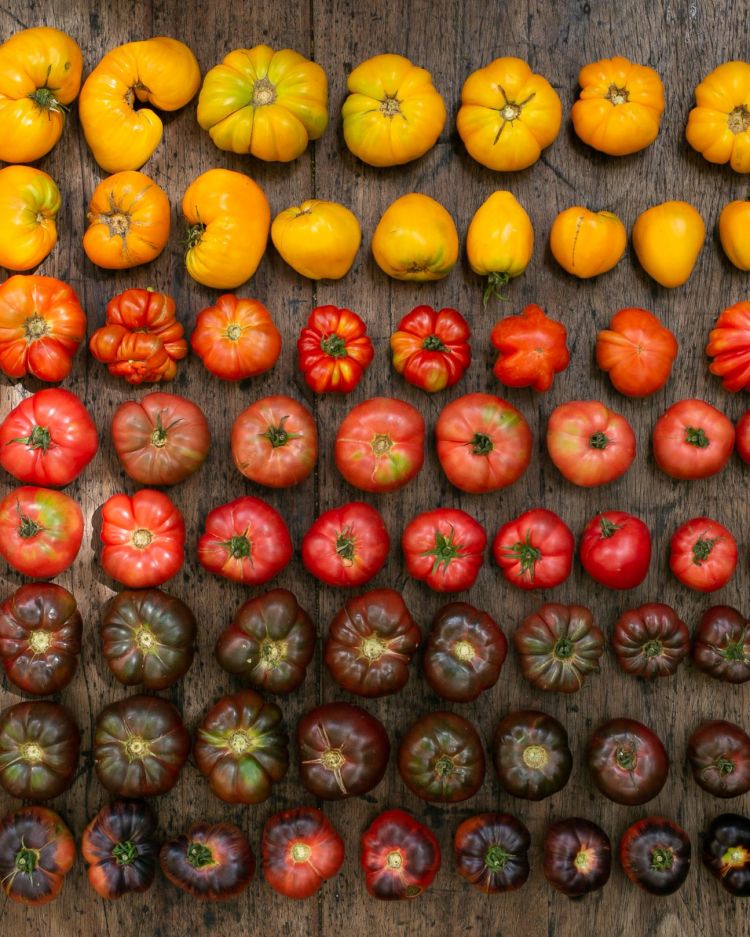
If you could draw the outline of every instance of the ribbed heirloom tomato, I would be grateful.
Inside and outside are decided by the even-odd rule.
[[[514,891],[523,886],[531,873],[527,853],[531,845],[531,836],[525,825],[510,814],[485,813],[470,817],[458,825],[454,837],[454,855],[458,873],[476,888],[487,895]]]
[[[441,508],[418,515],[405,528],[402,535],[402,548],[408,573],[416,579],[423,581],[432,589],[439,592],[455,592],[470,588],[475,582],[483,561],[487,540],[485,531],[478,521],[462,510],[446,508]]]
[[[584,487],[593,487],[611,482],[622,476],[633,462],[636,452],[636,440],[632,429],[624,417],[608,409],[603,403],[596,401],[571,401],[558,406],[550,415],[547,427],[546,440],[550,458],[566,479],[572,483]]]
[[[73,499],[58,491],[39,487],[23,486],[10,491],[0,502],[0,553],[12,568],[25,575],[36,578],[52,578],[67,569],[78,555],[83,535],[83,516],[80,507]]]
[[[705,76],[695,89],[696,106],[689,113],[685,134],[688,143],[708,161],[717,164],[729,163],[734,171],[744,174],[750,170],[750,148],[748,110],[750,103],[750,64],[740,60],[723,62]]]
[[[611,872],[611,842],[606,833],[596,824],[584,818],[573,817],[558,821],[549,826],[545,835],[543,846],[544,855],[543,868],[545,877],[552,886],[570,898],[578,898],[602,888],[608,882]]]
[[[78,763],[80,743],[80,733],[75,721],[66,709],[58,704],[44,700],[35,700],[10,706],[0,713],[0,786],[11,796],[25,800],[46,800],[57,796],[67,790],[73,782]]]
[[[303,538],[301,551],[302,559],[306,569],[315,577],[331,586],[344,587],[363,585],[373,578],[385,564],[390,546],[390,538],[382,517],[375,508],[363,502],[352,502],[322,513],[314,522]]]
[[[690,870],[691,846],[688,834],[671,820],[657,816],[650,816],[631,825],[622,836],[619,849],[620,861],[624,871],[629,880],[650,894],[660,896],[673,894],[682,886]]]
[[[616,621],[612,635],[612,644],[619,666],[627,673],[649,679],[668,676],[675,673],[680,663],[689,654],[691,641],[688,628],[671,607],[660,603],[648,603],[637,608],[624,611]]]
[[[192,349],[201,359],[207,370],[221,379],[237,381],[256,376],[272,368],[279,357],[282,343],[281,335],[273,321],[267,308],[257,300],[239,298],[233,294],[226,294],[219,297],[213,306],[203,309],[197,316],[194,330],[190,339]]]
[[[274,890],[289,898],[302,899],[310,897],[316,893],[326,881],[336,875],[344,860],[344,843],[334,827],[321,811],[314,807],[300,807],[275,814],[267,820],[263,830],[262,844],[263,868],[265,879]]]
[[[750,387],[750,364],[747,357],[750,352],[750,302],[741,301],[723,310],[718,317],[709,336],[709,341],[706,347],[706,354],[714,359],[709,366],[709,371],[722,379],[722,387],[733,393]]]
[[[89,823],[82,834],[81,853],[87,864],[87,873],[90,884],[101,897],[111,900],[130,893],[142,893],[150,888],[155,878],[159,846],[156,839],[156,816],[146,802],[118,800],[103,807]]]
[[[159,855],[160,867],[166,878],[174,885],[195,898],[206,901],[225,901],[238,895],[250,884],[255,871],[255,858],[246,836],[236,825],[226,822],[212,824],[201,822],[192,825],[186,833],[163,843]]]
[[[441,855],[438,841],[430,830],[405,811],[398,809],[390,809],[378,815],[361,837],[361,864],[365,877],[365,884],[370,895],[381,900],[400,900],[416,898],[431,885],[441,866]]]
[[[327,305],[313,309],[297,341],[300,368],[307,384],[316,393],[348,393],[356,387],[374,357],[374,347],[366,331],[366,324],[357,314],[348,309]]]
[[[697,399],[676,402],[657,420],[653,432],[653,450],[656,463],[660,469],[673,478],[682,479],[697,479],[710,477],[723,469],[730,457],[734,447],[735,431],[733,424],[724,414],[706,402]]]
[[[474,726],[467,719],[451,712],[432,712],[418,719],[404,734],[398,752],[398,771],[406,786],[418,797],[431,803],[454,803],[473,797],[482,785],[485,772],[485,757],[481,740]]]
[[[718,816],[712,821],[703,837],[703,864],[720,882],[725,890],[735,897],[750,897],[750,819],[737,813],[726,813]]]
[[[606,511],[597,515],[588,522],[581,536],[579,550],[582,566],[590,576],[605,587],[615,589],[630,589],[640,584],[647,575],[651,557],[651,537],[647,526],[636,516],[620,511]]]
[[[315,421],[308,408],[292,398],[282,394],[257,400],[238,415],[232,426],[231,447],[233,460],[238,470],[251,481],[274,488],[283,488],[298,484],[308,477],[315,465],[318,453],[318,439]]]
[[[549,390],[556,374],[566,370],[570,357],[567,347],[567,330],[561,322],[548,317],[537,304],[529,304],[517,315],[507,316],[495,325],[491,334],[491,343],[500,352],[493,368],[494,375],[505,385],[511,387],[531,387],[536,391],[543,392]]]
[[[652,313],[639,308],[627,307],[618,311],[611,320],[609,329],[602,330],[597,334],[596,349],[596,360],[599,367],[609,374],[613,386],[622,394],[633,397],[644,397],[661,388],[669,379],[678,349],[678,343],[673,333],[663,325]]]
[[[55,899],[61,890],[65,876],[75,863],[76,853],[74,837],[60,816],[52,810],[38,806],[26,806],[6,815],[0,821],[0,886],[11,901],[33,906],[45,904]]]
[[[693,664],[700,670],[719,680],[733,684],[741,684],[750,680],[750,623],[742,613],[729,606],[714,606],[706,610],[701,618],[695,631],[692,655]]]
[[[407,382],[430,393],[440,391],[457,383],[471,363],[470,330],[466,321],[458,311],[452,308],[444,308],[438,311],[429,306],[422,305],[416,307],[400,320],[397,331],[391,335],[390,344],[393,355],[392,359],[395,370],[404,377]]]
[[[506,792],[516,797],[533,801],[539,801],[556,793],[567,784],[572,770],[573,760],[568,741],[567,731],[559,721],[545,713],[533,710],[526,710],[511,713],[505,716],[496,727],[491,748],[493,760],[501,785]]]
[[[670,539],[669,567],[680,582],[690,588],[705,592],[712,592],[726,585],[734,575],[738,558],[738,548],[735,538],[727,528],[710,518],[698,517],[679,526]]]
[[[540,507],[525,512],[517,518],[503,525],[497,533],[492,546],[493,555],[506,581],[523,589],[539,589],[555,587],[565,581],[571,573],[575,544],[574,536],[568,527],[554,512]]]

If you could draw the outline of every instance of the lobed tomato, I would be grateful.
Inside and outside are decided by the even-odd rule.
[[[214,306],[205,308],[198,314],[190,341],[192,349],[200,358],[208,371],[224,380],[237,381],[256,376],[272,368],[279,357],[282,343],[281,334],[275,325],[267,308],[257,300],[239,298],[232,294],[226,294],[219,297]]]
[[[727,528],[715,521],[705,517],[699,517],[682,524],[671,537],[669,562],[671,570],[679,581],[690,588],[703,592],[711,592],[721,588],[729,582],[734,574],[738,558],[738,548],[734,537]]]
[[[119,898],[126,894],[146,892],[151,886],[156,874],[158,851],[156,836],[157,817],[145,801],[117,800],[103,807],[84,829],[81,842],[82,855],[87,864],[87,873],[90,884],[101,897],[109,900]]]
[[[250,480],[269,487],[282,488],[298,484],[310,475],[317,461],[318,449],[317,429],[313,416],[305,406],[292,398],[284,395],[277,395],[256,401],[240,413],[233,423],[231,437],[232,456],[237,469]]]
[[[302,899],[310,897],[319,891],[324,882],[337,874],[344,860],[344,843],[334,827],[321,811],[314,807],[300,807],[274,814],[267,820],[263,830],[262,842],[263,870],[267,882],[276,891],[289,898]]]
[[[510,387],[532,387],[535,391],[544,392],[551,388],[555,374],[565,371],[570,360],[567,344],[567,330],[562,323],[547,316],[542,308],[535,304],[529,304],[517,315],[508,316],[497,323],[491,332],[491,343],[500,352],[492,371],[499,381]]]
[[[475,795],[483,783],[485,771],[485,758],[482,742],[474,726],[463,717],[451,712],[432,712],[415,721],[402,737],[398,753],[398,771],[406,786],[418,797],[432,803],[453,803],[465,800]]]
[[[657,816],[649,816],[631,825],[622,836],[619,848],[620,861],[624,871],[629,880],[651,894],[660,896],[673,894],[682,886],[690,870],[691,858],[691,845],[689,837],[683,829],[670,820]]]
[[[308,571],[318,579],[332,586],[344,587],[364,585],[376,575],[386,562],[390,546],[390,538],[382,517],[376,509],[363,502],[352,502],[325,512],[316,519],[303,538],[301,551],[303,563]]]
[[[675,673],[680,663],[690,651],[690,634],[686,625],[669,606],[659,603],[648,603],[637,608],[624,611],[615,624],[612,637],[612,643],[619,666],[627,673],[649,679],[668,676]]]
[[[530,833],[521,821],[509,814],[484,813],[470,817],[458,825],[454,837],[454,855],[458,873],[480,891],[486,894],[506,893],[516,890],[526,883],[530,873],[528,854],[531,843]]]
[[[492,547],[493,555],[507,582],[526,590],[551,588],[561,584],[569,577],[572,568],[575,540],[568,526],[553,512],[540,507],[525,512],[517,518],[503,525],[496,536]]]
[[[76,853],[75,840],[72,833],[57,813],[44,807],[36,806],[26,806],[9,813],[0,820],[0,886],[11,901],[33,906],[45,904],[55,899],[61,890],[65,876],[75,863]]]
[[[26,800],[46,800],[57,796],[66,791],[73,782],[78,763],[80,743],[80,733],[75,721],[66,709],[59,704],[43,700],[21,702],[6,708],[0,714],[0,786],[11,796]]]
[[[403,810],[391,809],[378,815],[361,837],[361,865],[364,871],[367,890],[373,897],[385,900],[399,900],[415,898],[431,885],[440,868],[441,858],[440,848],[436,838],[429,829]]]
[[[653,431],[653,450],[656,463],[660,469],[673,478],[682,479],[697,479],[710,477],[722,470],[728,461],[734,448],[735,432],[734,426],[726,416],[714,407],[702,400],[690,399],[673,404],[657,421]]]
[[[633,588],[641,583],[647,575],[651,557],[651,537],[648,528],[638,517],[621,511],[607,511],[597,515],[587,523],[580,540],[579,553],[583,567],[593,579],[608,588],[625,590]]]
[[[503,790],[515,797],[533,801],[539,801],[560,791],[569,781],[573,763],[567,732],[563,725],[553,717],[534,709],[508,713],[496,727],[491,748],[494,764]]]
[[[596,344],[596,360],[599,367],[609,374],[613,386],[622,394],[632,397],[644,397],[663,387],[669,379],[678,349],[677,339],[653,314],[643,309],[630,307],[619,310],[613,317],[609,329],[598,332]]]
[[[163,843],[159,855],[161,869],[167,879],[174,885],[197,899],[211,901],[225,901],[238,895],[248,886],[255,872],[255,858],[246,836],[236,825],[226,822],[212,824],[201,822],[192,825],[188,832]]]
[[[548,422],[546,438],[548,451],[553,462],[567,480],[582,487],[593,487],[614,481],[626,472],[634,460],[636,451],[636,440],[632,429],[625,419],[597,401],[571,401],[557,407],[551,414]]]
[[[543,847],[544,852],[543,867],[545,878],[556,889],[571,898],[577,898],[600,889],[608,882],[611,872],[611,842],[606,833],[596,824],[584,818],[573,817],[558,821],[549,826],[545,835]]]
[[[392,334],[390,342],[395,370],[405,378],[407,382],[428,392],[433,393],[455,385],[461,378],[471,362],[471,351],[469,343],[470,330],[466,321],[458,311],[452,308],[444,308],[438,311],[426,305],[416,307],[400,320],[397,331]]]
[[[402,534],[402,547],[406,563],[407,572],[416,579],[424,581],[430,588],[440,592],[455,592],[470,588],[474,584],[484,559],[484,552],[487,540],[483,527],[466,512],[455,509],[442,508],[420,514],[407,525]]]
[[[750,680],[750,623],[742,613],[729,606],[714,606],[704,612],[695,631],[692,655],[693,664],[700,670],[719,680],[733,684],[741,684]]]
[[[326,305],[312,310],[305,326],[301,331],[297,344],[300,368],[307,384],[314,393],[348,393],[356,387],[374,356],[374,348],[371,340],[366,333],[366,325],[360,317],[349,309]]]

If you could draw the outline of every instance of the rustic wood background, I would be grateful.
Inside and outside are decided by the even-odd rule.
[[[79,40],[88,72],[105,52],[119,43],[166,33],[190,44],[204,72],[235,47],[263,43],[296,49],[322,64],[330,79],[330,126],[322,139],[292,165],[272,165],[218,151],[195,121],[195,102],[166,120],[165,139],[144,170],[166,189],[173,206],[173,234],[166,252],[151,266],[112,275],[88,263],[81,246],[88,198],[101,175],[83,141],[74,109],[59,146],[39,164],[58,181],[64,198],[58,246],[39,271],[72,282],[88,312],[90,331],[102,323],[106,300],[127,286],[152,286],[173,294],[186,328],[216,294],[195,284],[183,270],[179,202],[189,182],[209,167],[223,166],[249,173],[266,191],[274,213],[309,196],[341,200],[362,222],[364,241],[352,272],[341,282],[314,285],[293,273],[270,248],[255,278],[239,292],[267,302],[284,336],[283,356],[270,374],[234,387],[209,376],[195,356],[182,365],[172,389],[200,403],[209,416],[214,439],[208,462],[194,478],[170,491],[187,518],[188,560],[168,589],[192,605],[200,623],[199,654],[186,678],[168,693],[192,729],[210,703],[239,685],[220,670],[211,653],[215,637],[250,591],[201,572],[194,546],[207,510],[245,492],[265,497],[287,517],[296,547],[317,513],[362,494],[344,485],[331,456],[336,426],[351,406],[377,393],[401,397],[418,406],[431,428],[446,400],[479,389],[504,394],[526,414],[537,439],[531,466],[521,482],[499,494],[471,497],[452,489],[439,470],[432,444],[420,479],[394,495],[368,498],[385,514],[393,542],[389,563],[374,583],[399,587],[424,629],[444,599],[405,578],[398,542],[404,522],[420,511],[440,505],[463,507],[483,521],[491,539],[501,523],[538,504],[559,512],[577,534],[596,510],[622,507],[643,516],[654,534],[654,556],[647,582],[629,594],[602,591],[578,569],[554,595],[525,594],[506,585],[489,559],[467,599],[493,613],[509,636],[520,619],[545,599],[588,604],[607,634],[621,609],[650,600],[670,601],[692,627],[705,607],[718,601],[748,609],[748,547],[747,468],[735,457],[719,478],[682,484],[656,471],[649,449],[650,428],[666,406],[684,397],[702,397],[737,419],[748,398],[729,396],[708,373],[703,348],[714,317],[723,307],[744,297],[746,281],[722,256],[713,230],[723,204],[746,194],[748,181],[726,169],[711,166],[685,144],[683,132],[695,84],[716,64],[748,54],[745,6],[724,0],[505,2],[398,0],[372,6],[340,0],[261,4],[159,0],[63,3],[7,0],[0,9],[0,36],[42,23],[62,28]],[[428,807],[404,789],[392,758],[386,778],[370,796],[325,807],[346,841],[347,859],[340,875],[304,906],[277,896],[258,875],[244,896],[224,906],[203,906],[159,879],[148,894],[107,904],[90,889],[80,860],[55,904],[36,910],[2,903],[0,928],[4,934],[177,935],[212,928],[225,935],[448,933],[476,937],[635,933],[664,936],[749,932],[745,910],[700,867],[700,831],[724,808],[748,812],[750,797],[723,804],[698,789],[685,769],[686,738],[698,722],[718,716],[746,723],[750,689],[721,685],[683,665],[677,677],[649,685],[620,673],[610,653],[580,694],[568,697],[538,693],[524,682],[512,651],[496,688],[464,708],[488,741],[501,714],[524,707],[540,707],[561,719],[570,732],[576,767],[565,791],[537,805],[503,796],[491,770],[476,797],[454,808]],[[480,285],[463,258],[447,280],[424,286],[396,283],[380,272],[369,253],[369,239],[384,207],[403,192],[424,191],[447,205],[463,235],[474,210],[495,189],[508,187],[518,196],[533,218],[537,237],[531,268],[509,288],[509,303],[482,310]],[[614,210],[630,228],[640,210],[668,198],[686,198],[699,207],[710,234],[689,284],[672,292],[656,287],[630,255],[612,272],[593,282],[578,282],[556,267],[546,242],[555,212],[574,204]],[[595,896],[573,903],[547,886],[541,870],[541,839],[549,821],[578,813],[600,823],[616,844],[627,825],[647,812],[669,815],[690,832],[696,861],[686,884],[673,898],[655,899],[631,886],[616,863],[609,886]],[[344,147],[339,116],[348,72],[357,62],[382,51],[400,52],[431,71],[450,115],[438,144],[420,161],[392,170],[371,169],[355,160]],[[469,72],[503,53],[526,57],[560,92],[565,118],[559,137],[534,167],[514,175],[493,174],[467,157],[453,128],[462,83]],[[602,157],[578,142],[568,121],[582,64],[617,52],[657,68],[665,81],[667,106],[658,140],[644,152],[622,159]],[[279,391],[303,398],[316,414],[322,438],[318,471],[300,487],[280,492],[262,490],[240,477],[228,456],[231,421],[252,400]],[[90,742],[95,716],[104,705],[125,695],[101,658],[97,629],[99,607],[114,590],[96,562],[96,537],[90,525],[79,559],[59,581],[77,595],[86,624],[82,666],[60,699],[74,712],[83,732],[81,768],[73,787],[53,803],[78,834],[107,798],[91,769]],[[638,460],[622,481],[586,492],[567,484],[552,465],[540,440],[551,408],[575,397],[601,399],[628,417],[638,434]],[[414,902],[393,905],[368,899],[358,864],[358,834],[382,808],[399,805],[416,813],[437,833],[444,865],[431,891]],[[583,762],[586,739],[596,723],[623,714],[642,720],[658,731],[673,759],[668,784],[646,808],[616,807],[593,789]],[[473,328],[474,363],[459,387],[432,398],[408,386],[390,367],[388,338],[402,314],[422,302],[461,309]],[[677,333],[681,348],[667,388],[642,402],[621,398],[593,362],[594,336],[624,304],[651,308]],[[295,337],[312,307],[325,303],[351,307],[364,317],[377,347],[376,361],[355,393],[343,399],[312,397],[296,370]],[[568,325],[573,362],[547,395],[504,390],[493,380],[489,333],[495,320],[534,300]],[[533,839],[531,880],[519,893],[487,900],[456,876],[451,837],[460,818],[492,808],[511,811],[528,823]],[[733,582],[710,600],[676,585],[665,559],[670,535],[679,522],[704,513],[730,526],[741,545],[741,562]],[[101,431],[102,451],[71,489],[90,523],[108,495],[135,487],[118,465],[107,429],[115,406],[135,393],[82,352],[66,385],[85,399]],[[188,764],[175,790],[155,803],[164,836],[182,831],[192,819],[234,819],[248,834],[257,852],[264,819],[280,808],[311,802],[293,768],[261,807],[231,809],[215,799],[195,767]],[[365,705],[385,722],[395,746],[415,715],[442,707],[415,667],[402,694]],[[276,583],[294,590],[316,619],[321,636],[346,594],[318,586],[296,558]],[[291,732],[302,712],[323,701],[347,697],[329,679],[318,653],[303,688],[281,703]],[[33,387],[5,382],[0,387],[3,414]],[[0,705],[17,702],[16,689],[3,682]],[[6,593],[22,580],[3,569]],[[18,805],[3,793],[2,813]]]

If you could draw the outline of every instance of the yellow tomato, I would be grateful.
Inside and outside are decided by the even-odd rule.
[[[342,109],[344,139],[350,151],[367,164],[379,167],[401,165],[422,156],[434,145],[443,129],[446,118],[446,109],[442,98],[434,86],[429,72],[414,65],[405,57],[392,54],[382,54],[364,61],[353,70],[347,79],[348,95]]]
[[[721,164],[729,162],[734,170],[741,173],[750,172],[750,64],[742,61],[730,61],[717,67],[699,83],[695,90],[696,106],[690,112],[686,129],[686,137],[689,144],[710,162]]]
[[[349,209],[338,203],[319,200],[307,200],[298,206],[293,206],[279,213],[271,225],[271,237],[274,245],[281,256],[296,272],[311,279],[340,279],[348,272],[352,265],[361,241],[361,229],[356,217]]]
[[[185,261],[188,272],[198,283],[217,289],[233,289],[241,285],[255,273],[265,250],[270,226],[270,208],[263,190],[246,175],[221,168],[209,170],[201,175],[190,185],[183,198],[182,211],[189,225],[188,240]]]
[[[639,261],[646,272],[661,285],[670,288],[682,285],[690,277],[705,239],[705,225],[698,211],[689,203],[682,201],[669,201],[648,209],[638,216],[632,229],[632,241]]]
[[[620,55],[586,65],[579,73],[580,94],[571,111],[573,126],[578,137],[593,148],[609,155],[620,156],[634,153],[650,145],[657,137],[664,108],[663,86],[659,75],[653,68],[633,63]]]
[[[467,232],[466,249],[470,266],[475,273],[488,278],[484,296],[485,303],[494,295],[501,296],[502,287],[512,278],[520,276],[525,270],[532,256],[534,239],[533,227],[527,212],[509,191],[496,191],[481,205],[472,218]]]
[[[457,129],[470,155],[481,164],[493,170],[514,171],[529,167],[540,157],[542,149],[550,145],[559,132],[562,113],[561,102],[556,92],[545,78],[532,72],[528,64],[519,58],[503,57],[472,73],[462,87],[461,104],[457,117]]]
[[[58,187],[49,175],[32,167],[13,165],[0,170],[0,266],[16,271],[27,271],[41,263],[54,247],[57,239],[56,219],[61,203]]]
[[[727,257],[734,266],[743,271],[750,271],[750,201],[737,200],[729,203],[722,209],[719,220],[719,236],[724,251]]]
[[[79,101],[79,115],[87,143],[97,163],[109,173],[138,169],[149,159],[161,140],[164,125],[159,116],[148,107],[135,108],[135,103],[148,103],[161,110],[174,111],[184,106],[194,97],[200,83],[200,70],[194,55],[186,45],[172,38],[157,37],[152,39],[124,44],[106,54],[84,82]]]
[[[58,30],[47,27],[37,27],[18,32],[0,46],[0,160],[10,163],[26,163],[39,159],[51,150],[62,134],[66,108],[76,97],[80,88],[83,63],[80,48],[70,36]]]
[[[422,282],[440,279],[448,274],[458,259],[459,241],[455,223],[446,209],[435,200],[423,194],[413,193],[402,196],[392,203],[383,214],[374,232],[371,246],[373,255],[379,267],[387,274],[396,279]]]
[[[593,212],[583,206],[573,206],[559,213],[553,223],[550,234],[550,245],[553,256],[568,273],[583,279],[591,278],[611,270],[623,256],[627,245],[627,231],[621,220],[613,213],[606,211]]]
[[[199,125],[209,133],[216,146],[223,150],[244,154],[249,153],[262,160],[289,162],[305,152],[309,140],[317,140],[327,127],[328,86],[326,74],[320,66],[290,49],[276,51],[263,44],[250,49],[238,49],[230,53],[206,74],[198,101],[197,117]]]

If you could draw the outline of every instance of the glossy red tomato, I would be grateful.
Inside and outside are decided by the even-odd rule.
[[[553,512],[542,508],[536,508],[525,512],[517,518],[503,525],[496,536],[492,547],[493,555],[506,581],[523,589],[543,589],[555,587],[565,581],[571,573],[575,544],[573,534],[560,517]]]
[[[231,435],[232,456],[237,469],[250,480],[269,487],[282,488],[298,484],[310,475],[317,461],[318,451],[317,429],[313,416],[305,406],[289,396],[277,395],[256,401],[240,413],[234,422]]]
[[[352,502],[322,513],[314,522],[303,538],[301,553],[305,568],[315,577],[331,586],[344,587],[363,585],[371,580],[385,564],[390,546],[390,538],[381,514],[373,507],[363,502]]]
[[[403,810],[391,809],[378,815],[361,837],[361,865],[364,872],[367,890],[373,897],[385,900],[398,900],[415,898],[431,885],[441,866],[441,854],[437,840],[429,829]]]
[[[584,818],[574,817],[554,822],[548,828],[543,843],[544,855],[543,870],[547,881],[556,889],[571,898],[577,898],[602,888],[608,882],[611,872],[611,842],[606,833],[596,824]]]
[[[626,718],[610,719],[598,727],[590,739],[587,751],[587,760],[594,783],[604,795],[617,803],[631,806],[644,804],[652,799],[660,792],[666,781],[669,767],[669,760],[665,749],[657,735],[640,722]]]
[[[530,872],[528,853],[531,843],[530,833],[524,824],[510,814],[483,813],[466,819],[457,827],[454,838],[454,854],[458,873],[480,891],[486,894],[506,893],[516,890],[527,882]]]
[[[28,800],[45,800],[58,796],[69,788],[73,781],[78,764],[80,741],[79,729],[68,711],[58,704],[43,699],[18,703],[3,710],[0,714],[0,786],[13,797]]]
[[[648,572],[651,556],[651,535],[645,523],[635,516],[621,511],[606,511],[597,515],[588,522],[580,539],[579,552],[582,566],[591,577],[607,588],[624,590],[634,588],[644,580]]]
[[[302,899],[310,897],[319,891],[324,882],[337,874],[344,860],[344,843],[334,827],[321,811],[314,807],[300,807],[274,814],[267,820],[263,830],[262,842],[263,870],[267,882],[276,891],[289,898]]]
[[[297,345],[300,369],[309,387],[316,393],[348,393],[356,387],[374,357],[374,347],[366,331],[366,325],[360,317],[349,309],[327,305],[312,309],[305,328],[301,330]]]
[[[612,636],[612,643],[619,666],[627,673],[649,679],[668,676],[675,673],[680,663],[690,651],[690,634],[688,628],[671,607],[660,603],[648,603],[637,608],[624,611],[615,624]]]
[[[11,491],[0,502],[0,553],[12,568],[25,575],[39,579],[52,578],[67,569],[74,561],[79,551],[83,535],[83,516],[79,505],[67,495],[51,489],[23,485]]]
[[[698,399],[689,399],[673,404],[657,421],[654,427],[652,443],[655,461],[659,468],[671,477],[679,479],[697,479],[709,477],[717,473],[726,465],[734,448],[735,430],[730,420],[721,412],[706,402]]]
[[[26,806],[9,813],[0,820],[0,886],[11,901],[31,906],[38,906],[54,900],[61,890],[65,876],[74,865],[76,856],[75,840],[71,832],[57,812],[38,806]]]
[[[458,488],[469,493],[484,493],[499,490],[512,484],[524,474],[530,462],[533,439],[526,419],[516,408],[502,398],[488,394],[474,393],[460,397],[446,405],[440,413],[435,429],[438,459],[449,481]]]
[[[670,820],[657,816],[649,816],[631,825],[622,836],[619,848],[620,862],[628,879],[650,894],[661,896],[673,894],[682,886],[690,870],[691,858],[691,844],[687,832]]]
[[[211,901],[225,901],[241,893],[250,883],[255,871],[255,858],[246,836],[236,825],[226,822],[212,824],[200,822],[192,825],[188,832],[164,843],[161,848],[159,856],[161,869],[167,879],[174,885],[197,899]]]
[[[87,873],[90,884],[101,897],[109,900],[119,898],[126,894],[145,892],[150,888],[155,878],[159,848],[156,839],[157,818],[146,802],[117,800],[103,807],[89,823],[82,834],[81,847],[82,855],[87,864]]]
[[[611,482],[622,476],[633,462],[636,452],[636,440],[632,429],[625,419],[597,401],[571,401],[557,407],[551,414],[548,422],[546,438],[550,458],[566,479],[572,483],[584,487],[593,487]]]
[[[424,581],[433,590],[441,592],[455,592],[470,588],[474,583],[483,562],[487,538],[483,527],[463,510],[441,508],[417,515],[406,527],[402,536],[402,547],[406,563],[407,572],[416,579]]]
[[[447,711],[429,713],[413,723],[403,736],[398,753],[398,768],[401,778],[412,793],[424,800],[434,803],[453,803],[469,799],[477,793],[483,782],[485,771],[485,758],[482,742],[474,726],[462,716]]]
[[[673,573],[682,584],[701,592],[711,592],[721,588],[729,582],[734,574],[738,558],[738,548],[734,537],[727,528],[715,521],[705,517],[691,519],[679,527],[671,537],[669,564]]]
[[[717,679],[734,684],[741,684],[750,680],[750,623],[742,613],[729,606],[715,606],[708,609],[701,618],[695,631],[692,652],[693,663],[699,669]]]
[[[750,409],[739,420],[736,427],[736,446],[738,454],[744,462],[750,464]]]
[[[470,330],[466,321],[458,311],[452,308],[445,308],[438,311],[427,305],[416,306],[400,320],[397,331],[392,334],[390,342],[395,370],[411,384],[430,393],[436,392],[455,385],[461,378],[471,362],[471,351],[469,343]]]

